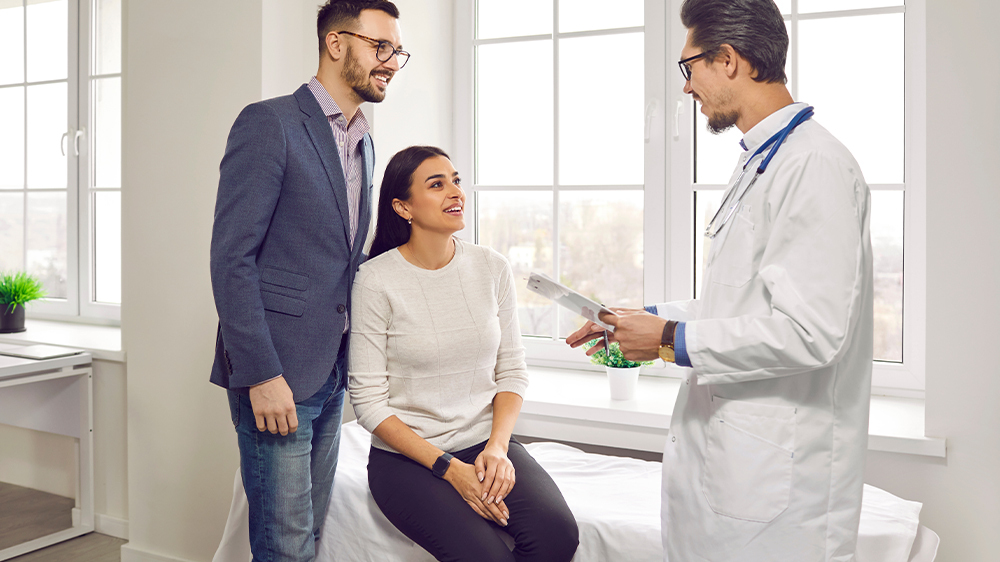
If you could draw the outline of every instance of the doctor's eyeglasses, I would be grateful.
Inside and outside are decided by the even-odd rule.
[[[390,42],[384,40],[380,40],[359,34],[347,31],[338,31],[337,34],[345,34],[369,41],[373,43],[377,43],[376,52],[376,58],[381,62],[388,62],[393,55],[396,55],[399,64],[399,68],[402,69],[408,61],[410,55],[408,52],[396,49]]]
[[[691,77],[691,63],[710,54],[712,51],[704,51],[697,55],[678,61],[678,65],[685,81],[690,81]]]

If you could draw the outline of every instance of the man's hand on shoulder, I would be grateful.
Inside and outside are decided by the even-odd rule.
[[[279,433],[284,436],[297,430],[298,425],[297,414],[292,392],[282,375],[263,383],[250,387],[249,394],[258,430],[262,432],[266,430],[273,434]]]

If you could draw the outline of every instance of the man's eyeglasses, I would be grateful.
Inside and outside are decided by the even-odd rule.
[[[396,49],[390,42],[376,39],[359,34],[347,31],[338,31],[337,34],[346,34],[369,41],[373,43],[377,43],[376,54],[376,58],[381,62],[388,62],[393,55],[396,55],[398,60],[400,69],[402,69],[408,61],[410,55],[408,52]]]
[[[690,81],[691,77],[691,63],[710,54],[710,51],[705,51],[697,55],[678,61],[678,65],[685,81]]]

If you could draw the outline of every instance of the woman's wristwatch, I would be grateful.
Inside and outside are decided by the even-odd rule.
[[[450,462],[453,457],[454,456],[446,452],[437,458],[432,468],[432,473],[437,477],[443,479],[450,466]]]
[[[668,320],[665,325],[661,337],[661,343],[658,352],[659,357],[666,362],[675,363],[675,355],[674,340],[676,327],[678,322],[673,320]]]

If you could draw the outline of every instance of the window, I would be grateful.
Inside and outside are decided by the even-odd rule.
[[[518,279],[539,270],[599,299],[627,306],[696,297],[706,245],[704,225],[718,206],[739,153],[741,133],[736,128],[722,135],[710,134],[675,65],[687,32],[679,22],[680,0],[667,3],[633,0],[609,4],[582,0],[523,1],[479,0],[474,7],[456,6],[458,75],[456,145],[473,147],[456,155],[457,166],[474,172],[474,239],[507,255]],[[793,97],[816,106],[816,118],[850,148],[860,163],[872,190],[872,238],[875,261],[876,307],[876,360],[873,386],[902,396],[923,394],[924,292],[924,137],[923,0],[893,0],[779,0],[789,30],[788,85]],[[539,364],[583,360],[558,340],[576,328],[578,321],[524,290],[518,283],[520,318],[531,362]]]
[[[117,320],[120,301],[121,0],[0,0],[0,97],[0,202],[0,270],[24,269],[41,279],[49,297],[28,307],[28,315],[50,317],[77,317]]]

